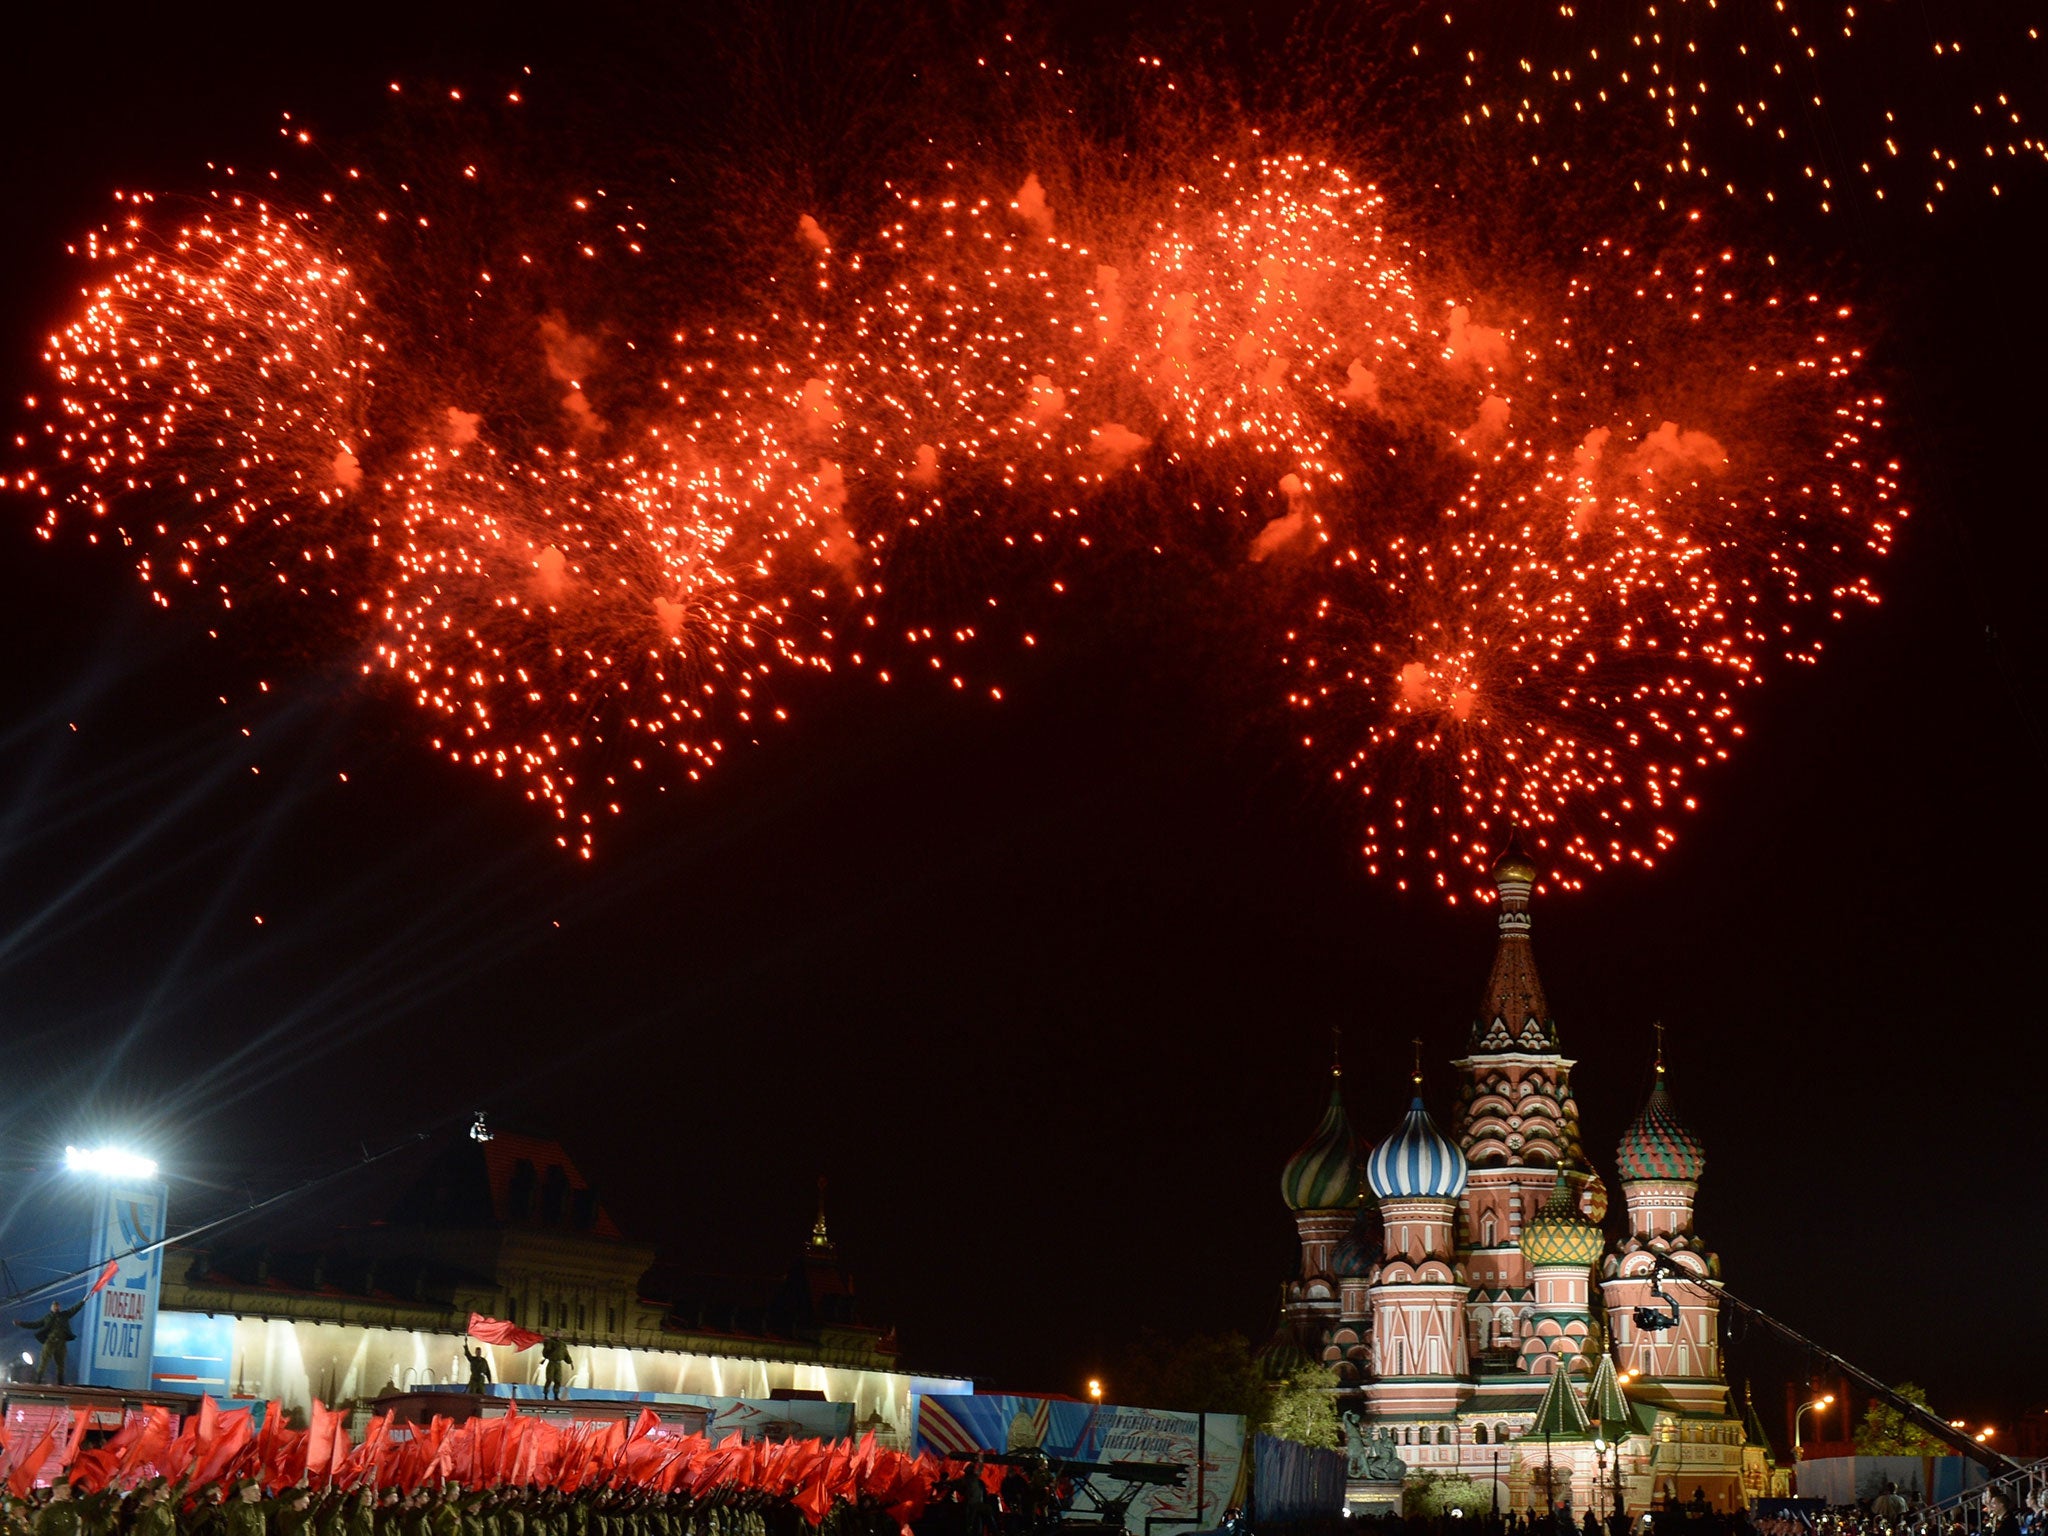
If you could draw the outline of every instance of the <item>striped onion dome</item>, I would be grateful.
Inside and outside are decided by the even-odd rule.
[[[1452,1199],[1463,1193],[1467,1182],[1467,1161],[1458,1147],[1437,1129],[1418,1093],[1398,1129],[1374,1149],[1367,1163],[1366,1179],[1374,1194],[1382,1199],[1422,1197]]]
[[[1381,1222],[1371,1216],[1371,1206],[1362,1207],[1359,1220],[1334,1249],[1331,1260],[1331,1272],[1338,1277],[1361,1277],[1367,1275],[1383,1255]]]
[[[1355,1140],[1342,1103],[1340,1079],[1333,1073],[1329,1106],[1311,1138],[1289,1159],[1282,1173],[1282,1197],[1291,1211],[1338,1210],[1355,1206],[1360,1192],[1355,1153]]]
[[[1559,1173],[1547,1202],[1523,1228],[1519,1241],[1521,1253],[1530,1265],[1568,1265],[1589,1267],[1600,1257],[1604,1247],[1602,1230],[1580,1213],[1576,1190],[1581,1180],[1566,1172]]]
[[[1667,1091],[1662,1060],[1656,1066],[1655,1085],[1646,1103],[1621,1140],[1616,1153],[1623,1183],[1659,1180],[1697,1182],[1705,1164],[1702,1144],[1679,1120]]]

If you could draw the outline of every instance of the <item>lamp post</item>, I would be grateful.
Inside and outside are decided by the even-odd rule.
[[[1500,1512],[1499,1505],[1501,1452],[1497,1443],[1492,1455],[1493,1465],[1492,1496],[1492,1514],[1497,1519]]]
[[[1825,1394],[1799,1406],[1795,1411],[1793,1446],[1795,1463],[1801,1458],[1800,1454],[1802,1444],[1800,1422],[1806,1413],[1824,1408],[1833,1404],[1835,1400],[1833,1394]]]
[[[1609,1447],[1603,1436],[1596,1435],[1593,1442],[1596,1464],[1596,1474],[1593,1484],[1594,1512],[1597,1519],[1602,1517],[1601,1498],[1606,1472],[1606,1458]]]

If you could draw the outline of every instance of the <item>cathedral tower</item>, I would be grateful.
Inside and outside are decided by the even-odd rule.
[[[1537,869],[1512,849],[1496,864],[1493,874],[1499,892],[1496,951],[1481,1014],[1472,1027],[1467,1055],[1453,1063],[1463,1078],[1453,1131],[1471,1171],[1463,1211],[1463,1251],[1476,1296],[1502,1302],[1525,1292],[1531,1280],[1520,1244],[1522,1231],[1546,1202],[1560,1167],[1580,1160],[1578,1112],[1570,1087],[1572,1061],[1562,1056],[1530,945],[1530,897]]]
[[[1568,1172],[1557,1179],[1544,1206],[1522,1230],[1519,1246],[1532,1283],[1528,1331],[1521,1348],[1521,1367],[1534,1376],[1569,1370],[1585,1355],[1593,1324],[1592,1285],[1605,1240],[1599,1227],[1580,1206],[1580,1195],[1587,1181]]]
[[[1301,1244],[1301,1273],[1287,1288],[1286,1312],[1298,1341],[1311,1358],[1321,1361],[1343,1311],[1338,1249],[1351,1237],[1358,1217],[1360,1192],[1355,1139],[1343,1106],[1340,1069],[1332,1064],[1329,1103],[1313,1134],[1284,1166],[1281,1183],[1283,1200],[1293,1214]]]
[[[1675,1327],[1643,1330],[1634,1314],[1638,1307],[1672,1311],[1652,1290],[1652,1272],[1658,1258],[1666,1259],[1686,1277],[1707,1281],[1719,1278],[1719,1261],[1694,1232],[1693,1208],[1705,1160],[1701,1144],[1678,1117],[1669,1095],[1660,1039],[1652,1093],[1617,1147],[1617,1160],[1630,1230],[1604,1262],[1602,1286],[1620,1363],[1674,1406],[1690,1412],[1722,1412],[1726,1406],[1718,1332],[1718,1301],[1711,1287],[1668,1278],[1663,1287],[1678,1315]]]
[[[1455,1221],[1458,1199],[1466,1190],[1467,1170],[1463,1152],[1436,1127],[1421,1099],[1419,1067],[1415,1075],[1416,1093],[1400,1126],[1368,1158],[1366,1178],[1379,1203],[1383,1227],[1383,1256],[1371,1277],[1372,1347],[1376,1379],[1368,1391],[1372,1412],[1380,1416],[1449,1416],[1468,1393],[1470,1367],[1463,1315],[1469,1288],[1456,1253]]]

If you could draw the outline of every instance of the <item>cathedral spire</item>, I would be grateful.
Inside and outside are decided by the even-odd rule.
[[[1474,1050],[1491,1053],[1519,1052],[1545,1053],[1557,1050],[1556,1034],[1534,961],[1530,940],[1530,896],[1537,873],[1535,865],[1512,844],[1492,869],[1499,893],[1497,946],[1481,1014],[1474,1027]]]
[[[810,1238],[811,1249],[821,1251],[830,1250],[834,1246],[828,1232],[825,1208],[826,1178],[822,1175],[817,1178],[818,1199],[817,1214]]]

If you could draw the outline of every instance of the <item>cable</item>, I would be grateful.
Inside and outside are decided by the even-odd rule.
[[[186,1231],[137,1246],[92,1265],[1,1298],[1,1310],[57,1292],[104,1269],[106,1263],[150,1254],[176,1243],[186,1242],[380,1161],[432,1137],[433,1131],[419,1131],[381,1152],[365,1155],[362,1160],[314,1177]]]

